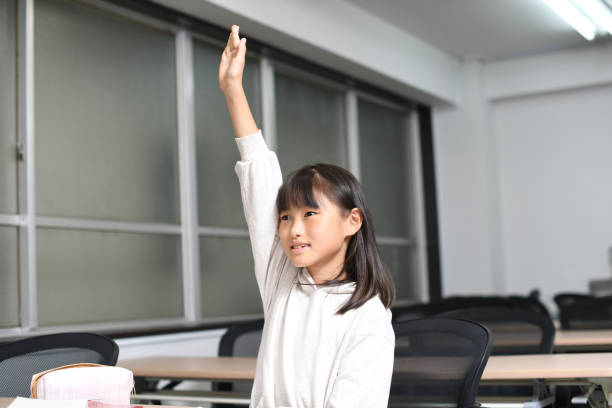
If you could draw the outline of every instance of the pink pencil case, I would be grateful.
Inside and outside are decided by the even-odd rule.
[[[31,398],[54,400],[72,400],[76,399],[95,400],[111,404],[129,404],[134,387],[133,373],[126,368],[87,363],[80,363],[55,368],[34,375],[31,384]]]

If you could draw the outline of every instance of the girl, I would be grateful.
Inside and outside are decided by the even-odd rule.
[[[242,86],[246,49],[246,38],[239,39],[239,26],[233,26],[220,62],[219,83],[225,95],[241,157],[235,168],[240,181],[242,198],[255,262],[255,273],[263,303],[265,322],[256,368],[256,374],[251,397],[251,408],[298,407],[387,407],[393,363],[395,341],[389,308],[393,300],[394,290],[379,255],[370,218],[359,183],[349,172],[337,166],[325,164],[304,167],[292,174],[283,185],[276,154],[268,149],[250,111]]]

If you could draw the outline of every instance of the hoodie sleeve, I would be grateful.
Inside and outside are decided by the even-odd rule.
[[[275,272],[268,269],[268,264],[272,249],[277,238],[277,215],[275,205],[277,194],[282,182],[281,170],[275,153],[268,149],[260,130],[256,133],[235,140],[240,153],[241,160],[236,163],[235,168],[240,184],[242,201],[249,232],[254,261],[256,279],[264,305],[267,304],[266,290],[267,284],[272,278],[269,274]]]
[[[338,370],[326,408],[340,408],[357,407],[386,408],[388,404],[394,361],[395,337],[391,323],[391,314],[376,297],[360,307],[362,316],[357,320],[357,324],[351,330],[350,339],[345,350],[340,357]]]
[[[357,336],[351,347],[343,357],[340,367],[327,408],[362,407],[380,408],[387,407],[388,403],[393,367],[394,353],[394,343],[386,336],[374,334]]]

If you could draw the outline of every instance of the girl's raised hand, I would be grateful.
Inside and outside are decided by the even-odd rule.
[[[246,45],[246,38],[239,39],[239,27],[233,24],[228,40],[227,44],[222,54],[219,69],[219,81],[220,87],[223,92],[242,87],[242,77],[245,63]]]

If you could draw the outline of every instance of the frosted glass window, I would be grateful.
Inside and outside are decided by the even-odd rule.
[[[200,245],[201,267],[203,271],[201,275],[202,311],[203,317],[214,317],[263,313],[262,304],[255,278],[251,247],[248,238],[222,238],[200,237]]]
[[[275,97],[277,121],[277,150],[282,170],[284,175],[309,163],[323,162],[344,165],[343,93],[326,88],[319,85],[295,79],[277,72],[275,78]]]
[[[0,323],[0,327],[16,327],[19,323],[19,293],[18,270],[18,249],[17,245],[18,239],[18,235],[17,228],[0,226]]]
[[[361,179],[368,204],[373,216],[376,234],[382,236],[404,237],[409,236],[410,227],[409,222],[410,207],[409,192],[410,181],[409,166],[409,147],[405,127],[405,115],[401,113],[371,102],[358,100]]]
[[[182,299],[181,258],[180,240],[178,236],[168,235],[156,235],[116,232],[100,232],[38,228],[37,233],[37,251],[38,316],[40,325],[69,324],[159,318],[181,317],[183,313]]]
[[[198,41],[194,42],[195,115],[196,119],[198,190],[199,225],[230,227],[241,227],[246,228],[241,201],[240,190],[234,166],[239,156],[234,140],[235,136],[223,93],[219,88],[218,75],[219,62],[223,47],[217,47]],[[243,86],[256,122],[261,128],[260,86],[258,61],[247,57],[243,80]]]
[[[8,0],[0,2],[0,213],[17,213],[17,169],[15,149],[16,133],[15,123],[16,119],[16,74],[15,67],[16,61],[15,36],[15,1]]]
[[[413,299],[419,297],[420,288],[416,279],[417,273],[416,255],[413,247],[403,246],[379,245],[381,255],[393,278],[396,288],[396,299]]]
[[[35,88],[37,211],[42,215],[149,222],[179,223],[178,164],[176,103],[175,50],[173,35],[72,1],[60,0],[36,0],[35,5]]]

